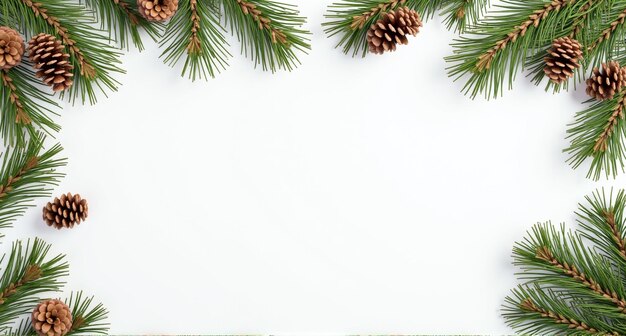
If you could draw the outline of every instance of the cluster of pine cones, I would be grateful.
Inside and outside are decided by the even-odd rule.
[[[569,37],[562,37],[554,40],[544,60],[545,64],[544,68],[544,72],[549,79],[556,84],[561,84],[565,82],[574,75],[575,70],[579,68],[583,59],[583,46],[576,40]],[[610,61],[606,63],[602,63],[600,67],[594,67],[590,78],[586,80],[586,92],[589,96],[598,100],[612,99],[623,87],[626,87],[626,68],[621,67],[617,61]]]
[[[28,52],[28,56],[36,71],[36,76],[55,91],[63,91],[71,87],[73,83],[73,73],[74,67],[71,63],[70,56],[66,51],[66,46],[54,35],[42,33],[35,36],[28,42],[28,48],[26,48],[24,40],[20,33],[10,27],[0,26],[0,70],[8,70],[20,64],[26,50]],[[179,0],[137,0],[138,12],[149,21],[163,21],[172,17],[177,10]],[[125,0],[112,0],[116,3]]]
[[[28,44],[28,56],[36,70],[36,76],[42,79],[45,84],[51,86],[54,91],[62,91],[70,87],[73,82],[73,67],[69,60],[70,56],[65,52],[65,48],[61,42],[54,36],[49,34],[40,34],[33,37]],[[7,70],[19,65],[25,52],[25,44],[21,35],[13,29],[4,26],[0,28],[0,69]]]

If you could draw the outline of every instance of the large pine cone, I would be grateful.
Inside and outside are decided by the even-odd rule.
[[[18,32],[6,26],[2,26],[0,29],[0,69],[7,70],[19,64],[25,49],[24,40]]]
[[[593,70],[592,77],[586,80],[587,87],[586,91],[588,95],[599,100],[612,99],[616,93],[620,91],[626,84],[626,69],[622,68],[617,61],[609,61],[611,62],[601,64],[601,70],[596,66]]]
[[[178,0],[137,0],[138,9],[140,14],[148,20],[151,21],[162,21],[166,20],[170,18],[174,15],[178,8]]]
[[[569,37],[562,37],[554,40],[551,47],[548,51],[548,55],[544,58],[545,64],[544,71],[553,83],[559,84],[574,76],[574,70],[580,67],[583,54],[582,49],[582,45],[576,40]]]
[[[72,324],[72,317],[70,308],[63,302],[57,299],[50,299],[42,302],[35,308],[32,314],[32,325],[37,334],[41,336],[62,336],[67,334],[71,328]]]
[[[52,202],[48,202],[46,206],[43,209],[43,218],[47,225],[56,227],[57,229],[66,228],[72,228],[75,224],[79,224],[87,218],[88,214],[88,204],[86,200],[81,198],[80,194],[73,195],[70,193],[62,194],[60,198],[55,198]]]
[[[422,25],[419,15],[415,10],[412,10],[408,7],[401,7],[396,10],[382,14],[382,18],[371,26],[367,33],[367,39],[370,51],[376,54],[382,54],[388,51],[396,51],[396,44],[408,44],[408,35],[416,35]]]
[[[29,42],[28,50],[30,59],[34,64],[35,69],[37,69],[36,76],[42,79],[44,83],[52,87],[54,91],[63,91],[70,87],[73,83],[73,66],[70,62],[70,55],[65,52],[65,46],[53,35],[41,33],[33,37]]]

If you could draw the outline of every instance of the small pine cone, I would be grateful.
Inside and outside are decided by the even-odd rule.
[[[67,334],[71,328],[72,324],[72,317],[70,308],[63,302],[57,299],[50,299],[42,302],[36,307],[32,313],[32,324],[34,329],[39,336],[62,336]]]
[[[580,62],[583,54],[582,49],[582,45],[576,40],[569,37],[562,37],[554,40],[551,47],[548,51],[548,55],[544,58],[545,64],[544,71],[553,83],[559,84],[574,76],[574,70],[581,66]]]
[[[29,42],[28,50],[30,59],[34,64],[35,69],[37,69],[36,76],[42,79],[44,83],[52,87],[54,91],[63,91],[70,87],[73,83],[73,65],[69,62],[70,55],[65,52],[65,46],[55,36],[42,33],[33,37]]]
[[[617,61],[609,61],[611,62],[601,64],[601,70],[596,66],[593,70],[592,77],[586,80],[587,87],[586,91],[588,95],[599,100],[612,99],[616,93],[620,91],[626,84],[626,69],[622,68]]]
[[[8,70],[19,64],[25,49],[24,40],[18,32],[6,26],[2,26],[0,29],[0,69]]]
[[[137,0],[138,9],[140,14],[148,20],[151,21],[162,21],[166,20],[170,18],[174,15],[178,8],[178,4],[179,0]]]
[[[396,10],[382,14],[382,18],[372,25],[367,33],[367,39],[370,51],[376,54],[382,54],[388,51],[396,51],[396,44],[408,44],[408,40],[407,35],[411,35],[415,36],[419,31],[419,29],[422,25],[419,15],[415,10],[412,10],[408,7],[401,7]]]
[[[47,225],[56,227],[57,229],[66,228],[72,228],[75,224],[79,224],[87,218],[88,214],[88,205],[86,200],[81,198],[80,194],[73,195],[70,193],[62,194],[60,198],[55,198],[52,202],[48,202],[46,206],[43,209],[43,218]]]

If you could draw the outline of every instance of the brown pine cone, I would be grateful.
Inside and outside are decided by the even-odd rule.
[[[52,87],[54,91],[63,91],[70,87],[73,83],[73,66],[70,62],[70,55],[65,52],[65,46],[53,35],[41,33],[33,37],[29,42],[28,50],[30,59],[34,64],[35,69],[37,69],[36,76],[42,79],[44,83]]]
[[[7,70],[19,64],[25,49],[24,40],[18,32],[6,26],[2,26],[0,29],[0,69]]]
[[[388,51],[396,51],[396,44],[408,44],[408,35],[416,35],[422,25],[419,15],[415,10],[412,10],[408,7],[401,7],[397,9],[383,14],[379,20],[371,26],[367,33],[367,39],[370,51],[376,54],[382,54]]]
[[[612,99],[616,93],[620,91],[626,84],[626,69],[622,68],[617,61],[611,61],[607,63],[602,63],[601,68],[595,67],[593,70],[592,77],[586,80],[587,87],[586,91],[588,95],[599,100]]]
[[[50,299],[42,302],[36,307],[32,313],[32,324],[34,329],[39,336],[62,336],[67,334],[71,328],[72,324],[72,316],[70,308],[63,302],[57,299]]]
[[[151,21],[162,21],[166,20],[170,18],[174,15],[178,8],[178,0],[137,0],[138,9],[140,14],[148,20]]]
[[[579,63],[582,59],[582,45],[576,40],[569,37],[562,37],[554,40],[551,47],[548,51],[548,55],[544,58],[545,64],[544,71],[553,83],[559,84],[565,82],[569,78],[573,77],[574,73],[573,70],[578,68],[582,65]]]
[[[57,229],[66,228],[72,228],[75,224],[79,224],[87,218],[88,214],[88,204],[86,200],[81,198],[80,194],[73,195],[70,193],[62,194],[60,198],[55,198],[52,202],[48,202],[46,206],[43,209],[43,218],[47,225],[56,227]]]

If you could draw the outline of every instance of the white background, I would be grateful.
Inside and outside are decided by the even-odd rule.
[[[320,26],[328,0],[300,2],[302,13],[309,18],[313,50],[301,58],[303,65],[291,73],[265,74],[239,53],[239,44],[233,40],[231,66],[214,80],[192,83],[161,63],[157,46],[150,43],[144,53],[133,51],[124,56],[123,87],[92,107],[67,107],[59,121],[64,127],[58,137],[68,158],[67,177],[54,193],[79,192],[90,201],[90,219],[73,230],[55,231],[41,223],[42,200],[8,232],[8,239],[39,236],[53,244],[54,253],[67,253],[71,271],[66,290],[84,289],[108,306],[112,333],[138,334],[155,333],[469,333],[492,334],[511,333],[499,315],[500,305],[516,282],[510,256],[511,248],[536,221],[567,222],[573,229],[577,204],[597,187],[623,186],[624,179],[595,182],[585,179],[586,168],[574,171],[565,162],[565,131],[584,98],[583,90],[553,96],[520,75],[514,89],[497,101],[469,100],[446,74],[444,56],[449,55],[454,34],[446,30],[439,18],[427,22],[418,36],[393,54],[354,59],[333,48],[337,39],[327,39]]]

